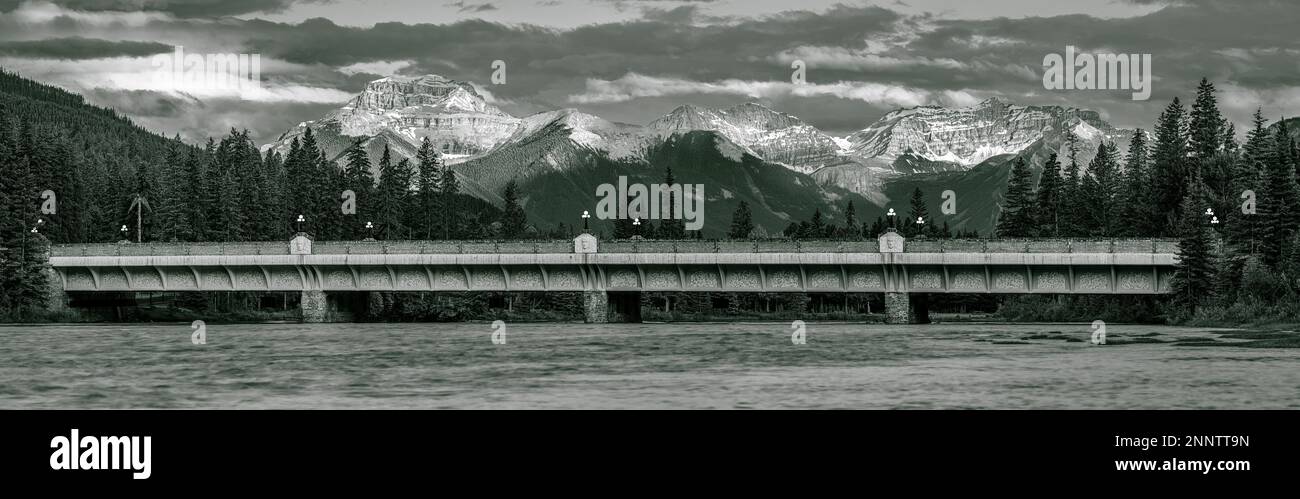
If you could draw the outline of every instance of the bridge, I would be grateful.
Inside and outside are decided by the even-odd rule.
[[[873,241],[680,241],[634,240],[599,241],[588,233],[569,241],[516,242],[392,241],[313,241],[303,233],[286,242],[95,244],[54,245],[49,258],[58,292],[201,291],[301,291],[304,322],[329,321],[328,294],[379,291],[581,291],[588,322],[606,322],[612,295],[656,291],[884,293],[888,323],[917,322],[910,294],[922,293],[1158,294],[1168,292],[1177,252],[1177,241],[1144,239],[1092,240],[907,240],[891,230]]]

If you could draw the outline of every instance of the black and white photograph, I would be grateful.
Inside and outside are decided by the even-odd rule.
[[[238,423],[270,436],[269,424],[322,424],[364,448],[376,426],[439,425],[454,413],[492,411],[507,428],[535,419],[515,412],[593,411],[806,410],[781,421],[816,428],[822,410],[853,410],[855,425],[903,428],[925,425],[933,438],[976,438],[958,428],[990,424],[1008,440],[1037,422],[1068,439],[1042,451],[1092,465],[1087,473],[1210,480],[1295,469],[1300,430],[1286,421],[1300,400],[1300,1],[1265,0],[0,0],[0,414],[35,443],[11,456],[41,479],[87,478],[125,484],[183,477],[179,456],[203,456]],[[201,443],[180,446],[187,418],[217,426]],[[1064,476],[1085,471],[1038,465]]]

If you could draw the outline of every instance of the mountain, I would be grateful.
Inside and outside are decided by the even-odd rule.
[[[1110,126],[1093,111],[1055,106],[1021,106],[1011,104],[1002,99],[992,98],[970,107],[952,108],[924,106],[890,112],[870,126],[847,137],[850,155],[861,160],[876,160],[889,163],[896,173],[932,173],[936,171],[967,170],[993,157],[1019,153],[1042,139],[1071,130],[1090,139],[1101,140],[1098,134],[1113,141],[1126,133]]]
[[[765,160],[784,165],[802,173],[811,173],[824,166],[844,162],[840,155],[841,147],[835,139],[793,116],[775,111],[755,103],[747,103],[717,111],[692,105],[684,105],[675,109],[667,115],[650,123],[647,128],[662,137],[693,131],[711,131],[716,132]]]
[[[1114,142],[1123,154],[1132,132],[1113,127],[1093,111],[1059,106],[1021,106],[996,98],[963,108],[924,106],[893,111],[861,130],[843,138],[832,137],[799,118],[751,102],[719,110],[686,104],[643,126],[610,121],[572,109],[549,111],[521,118],[511,116],[487,102],[472,84],[431,75],[416,77],[387,77],[369,83],[361,94],[323,119],[299,124],[268,147],[286,149],[291,139],[310,126],[329,157],[335,158],[354,143],[361,142],[375,159],[387,145],[398,157],[412,158],[422,139],[428,137],[454,167],[465,192],[496,204],[506,183],[513,179],[523,185],[536,181],[545,186],[586,184],[570,176],[575,172],[603,183],[615,179],[600,169],[629,173],[662,172],[669,151],[691,150],[717,161],[693,165],[692,172],[727,171],[755,161],[797,174],[786,179],[819,193],[804,199],[822,199],[800,213],[778,208],[761,216],[768,231],[780,231],[789,221],[806,218],[814,208],[833,213],[832,202],[849,192],[864,201],[859,214],[906,203],[912,188],[923,184],[927,193],[953,189],[973,199],[996,199],[1006,177],[1006,161],[1020,154],[1030,158],[1035,169],[1054,151],[1065,161],[1067,130],[1080,138],[1078,160],[1084,170],[1102,141]],[[996,206],[973,211],[950,224],[987,232],[992,227]],[[735,193],[744,177],[724,177],[716,178],[718,189]],[[551,218],[541,206],[534,205],[527,211]],[[774,176],[767,167],[749,173]],[[558,191],[542,189],[550,195],[569,198]],[[932,185],[934,179],[943,179],[944,185]],[[698,182],[679,176],[681,182]]]
[[[391,76],[370,82],[358,96],[320,120],[301,123],[284,133],[271,147],[283,153],[287,152],[290,141],[311,127],[328,158],[335,158],[360,139],[375,158],[386,144],[402,157],[413,157],[423,139],[428,138],[439,151],[452,158],[476,155],[488,151],[512,135],[519,126],[520,120],[491,105],[469,83],[451,80],[435,75],[416,77]]]

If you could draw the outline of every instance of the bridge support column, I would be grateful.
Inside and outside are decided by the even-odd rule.
[[[889,324],[907,324],[911,323],[911,309],[910,305],[909,294],[904,292],[886,292],[884,301],[885,303],[885,322]]]
[[[598,291],[584,291],[583,296],[584,314],[586,323],[608,323],[609,296],[606,291],[600,290]]]
[[[320,290],[304,290],[301,294],[301,299],[300,306],[302,313],[302,323],[319,323],[328,322],[329,316],[329,308],[326,293]]]
[[[69,309],[70,298],[63,286],[62,278],[58,272],[47,266],[43,271],[46,278],[46,305],[48,313],[57,320],[62,320],[61,318]]]
[[[921,293],[913,297],[907,292],[885,292],[885,319],[887,324],[930,324],[928,305],[928,297]]]

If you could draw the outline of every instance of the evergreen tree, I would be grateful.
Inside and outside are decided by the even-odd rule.
[[[364,223],[373,220],[375,212],[373,204],[373,176],[371,172],[371,163],[367,153],[361,142],[357,140],[345,153],[345,163],[344,167],[345,189],[353,191],[356,196],[356,216],[344,215],[346,227],[343,233],[343,237],[356,238],[364,233]]]
[[[410,209],[409,188],[412,182],[413,173],[408,159],[403,159],[393,164],[389,148],[386,144],[379,165],[380,176],[376,197],[377,216],[375,221],[387,239],[410,238],[410,230],[407,224],[407,213]]]
[[[1023,157],[1017,157],[1013,167],[997,224],[996,232],[999,237],[1029,237],[1033,235],[1035,220],[1032,212],[1034,204],[1034,193],[1032,189],[1032,174]]]
[[[527,226],[527,216],[518,199],[518,188],[516,182],[512,179],[506,185],[503,196],[504,200],[504,208],[501,219],[502,231],[501,236],[505,239],[515,239],[521,237],[524,233]]]
[[[847,205],[845,211],[845,220],[841,235],[853,239],[859,239],[861,235],[858,226],[858,222],[856,216],[856,211],[852,200],[850,200]]]
[[[886,231],[887,225],[883,218],[878,216],[871,226],[863,236],[866,238],[877,238]]]
[[[1221,115],[1217,105],[1214,86],[1204,77],[1198,86],[1196,98],[1191,109],[1188,126],[1188,147],[1191,158],[1203,162],[1213,157],[1224,144],[1225,140],[1224,135],[1227,131],[1227,122]]]
[[[1259,211],[1263,234],[1260,247],[1264,263],[1271,268],[1277,269],[1283,261],[1285,245],[1300,228],[1300,189],[1297,185],[1290,138],[1284,124],[1281,124],[1274,138],[1275,150],[1266,165],[1265,180],[1259,200]]]
[[[1080,224],[1078,235],[1112,237],[1118,229],[1116,221],[1119,212],[1117,204],[1119,185],[1115,153],[1113,144],[1101,143],[1089,166],[1089,170],[1080,188],[1079,202],[1080,216],[1076,218]]]
[[[422,142],[416,156],[419,173],[418,172],[419,222],[417,226],[424,239],[431,239],[442,233],[436,229],[439,201],[438,193],[442,190],[440,174],[443,164],[439,154],[426,137]]]
[[[809,227],[804,236],[810,238],[821,238],[825,237],[827,225],[821,212],[820,208],[816,208],[812,217],[809,223]]]
[[[1266,121],[1262,114],[1262,110],[1257,109],[1253,117],[1253,127],[1247,134],[1247,141],[1242,149],[1240,157],[1235,161],[1230,190],[1227,196],[1234,202],[1224,215],[1227,223],[1225,228],[1226,236],[1235,263],[1234,268],[1239,268],[1243,258],[1259,252],[1260,241],[1265,240],[1263,214],[1259,213],[1260,195],[1263,191],[1263,173],[1268,170],[1267,165],[1272,162],[1273,147],[1271,138],[1265,126]],[[1247,191],[1255,193],[1257,204],[1255,214],[1242,213],[1242,205],[1246,200],[1241,197],[1247,195]]]
[[[728,237],[732,239],[745,239],[749,238],[754,228],[754,224],[752,220],[752,213],[747,202],[742,199],[733,214]]]
[[[1060,175],[1060,165],[1056,154],[1052,153],[1043,167],[1036,194],[1035,211],[1035,216],[1037,228],[1033,235],[1041,237],[1052,237],[1059,236],[1059,228],[1062,197],[1062,181]]]
[[[686,200],[677,200],[675,194],[670,194],[666,200],[661,201],[661,207],[661,211],[666,213],[660,223],[658,234],[661,239],[685,239],[685,233],[684,220],[680,219],[681,215],[676,213],[676,205],[679,201],[684,203]],[[664,182],[667,186],[671,186],[675,185],[675,178],[670,165],[666,169]],[[667,203],[665,207],[662,203]]]
[[[1206,220],[1198,214],[1198,208],[1207,204],[1205,197],[1198,186],[1199,180],[1191,177],[1184,191],[1188,193],[1181,201],[1182,205],[1180,211],[1189,215],[1181,218],[1177,230],[1180,238],[1178,259],[1175,265],[1175,272],[1171,284],[1174,301],[1192,313],[1211,296],[1215,289],[1215,275],[1216,264],[1213,246],[1213,231],[1209,228]]]
[[[454,237],[461,237],[459,203],[459,182],[451,165],[445,165],[439,173],[440,187],[438,195],[439,203],[438,209],[441,215],[440,224],[443,239],[450,239]]]
[[[928,210],[925,201],[924,194],[917,186],[913,192],[909,202],[910,207],[908,219],[904,223],[900,232],[906,237],[915,237],[919,235],[929,235],[932,231],[933,222],[928,214]],[[923,221],[923,223],[918,223],[918,219]]]
[[[1151,182],[1146,134],[1143,130],[1139,129],[1133,133],[1125,161],[1123,177],[1122,198],[1119,219],[1122,235],[1132,237],[1153,235],[1155,231],[1153,220],[1153,204],[1151,200]]]
[[[1189,174],[1187,164],[1187,138],[1183,107],[1177,97],[1162,113],[1157,121],[1155,141],[1152,152],[1152,169],[1154,208],[1156,235],[1178,234],[1178,221],[1182,214],[1179,202],[1185,197]]]

